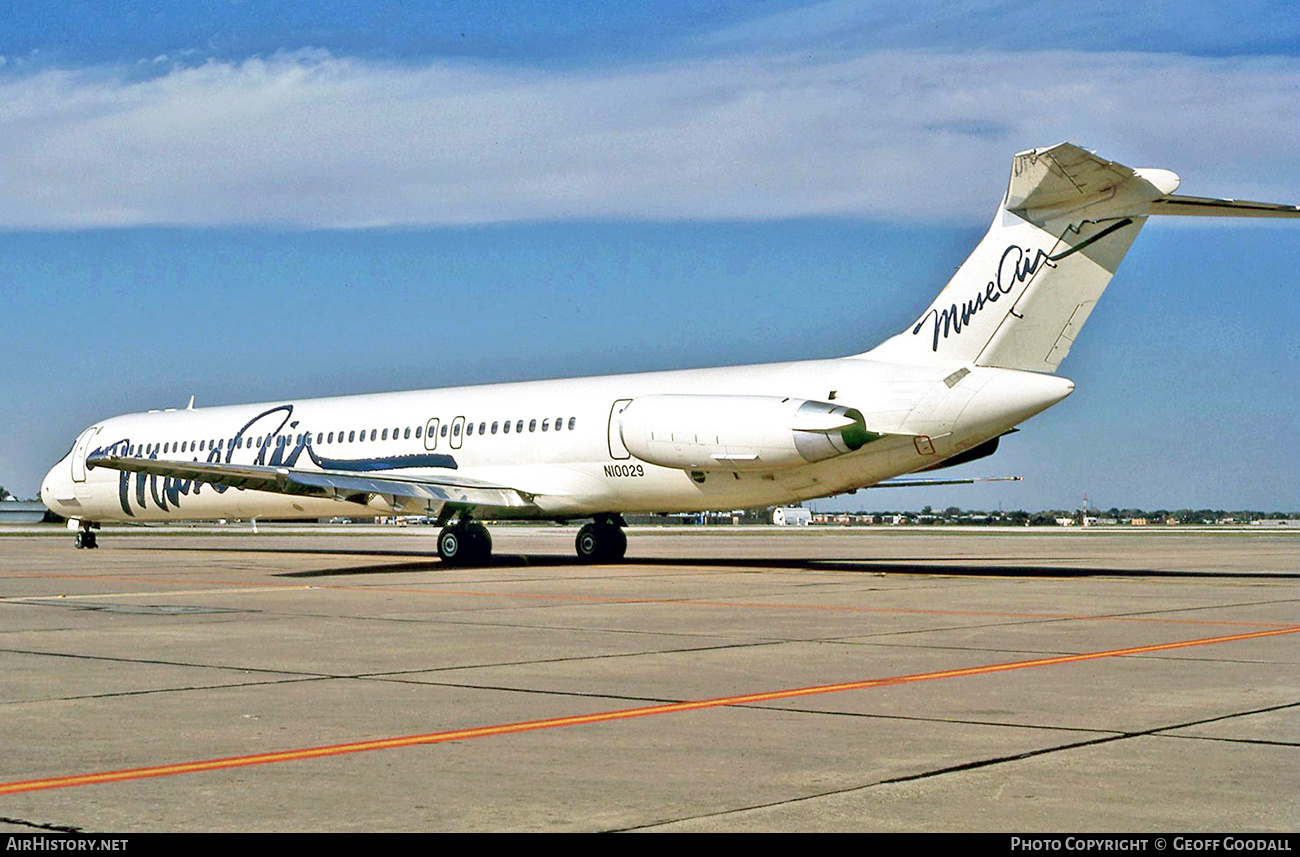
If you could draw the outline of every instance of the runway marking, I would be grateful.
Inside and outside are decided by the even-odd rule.
[[[73,787],[302,760],[373,751],[434,744],[698,710],[744,705],[838,692],[899,685],[924,681],[984,675],[1028,668],[1059,665],[1106,658],[1146,654],[1177,649],[1300,633],[1300,625],[1283,628],[1232,635],[995,664],[957,669],[665,704],[580,715],[297,749],[284,751],[58,777],[0,783],[0,795]]]

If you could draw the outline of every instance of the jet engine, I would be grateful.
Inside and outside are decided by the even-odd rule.
[[[882,435],[867,431],[860,411],[825,402],[762,396],[724,395],[648,395],[633,400],[621,413],[621,436],[626,449],[638,459],[659,466],[698,471],[765,471],[809,464],[851,452]]]

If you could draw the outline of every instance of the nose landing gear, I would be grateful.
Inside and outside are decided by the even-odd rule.
[[[77,531],[74,538],[74,544],[77,549],[94,549],[98,547],[96,535],[92,529],[99,526],[93,522],[81,521],[76,523]]]

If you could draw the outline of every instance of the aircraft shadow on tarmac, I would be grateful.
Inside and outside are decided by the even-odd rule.
[[[684,566],[723,569],[764,569],[830,571],[861,574],[931,576],[1048,578],[1124,577],[1206,579],[1251,579],[1274,580],[1300,579],[1300,572],[1211,571],[1003,564],[995,562],[972,563],[968,557],[948,559],[937,555],[912,559],[835,558],[831,559],[807,558],[627,557],[614,567],[645,567]],[[449,571],[436,556],[424,551],[403,550],[251,547],[194,547],[166,546],[155,550],[284,554],[364,558],[408,557],[408,562],[377,562],[346,565],[334,568],[277,573],[272,576],[287,578],[315,578],[356,575]],[[475,567],[485,569],[574,567],[578,561],[566,555],[507,554],[493,554],[489,563]],[[456,571],[469,571],[472,567],[456,567]]]

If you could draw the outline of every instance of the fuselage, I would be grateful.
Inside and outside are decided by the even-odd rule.
[[[90,521],[147,521],[231,518],[311,518],[392,511],[380,499],[366,504],[273,493],[87,465],[87,457],[115,455],[164,461],[212,462],[417,478],[445,475],[513,488],[530,496],[532,503],[517,509],[480,509],[479,517],[583,518],[602,513],[691,511],[782,504],[839,493],[930,467],[987,441],[1068,395],[1074,384],[1057,376],[938,360],[909,365],[878,361],[869,354],[836,359],[542,381],[158,411],[117,416],[94,424],[79,435],[68,455],[51,469],[41,488],[42,500],[59,515]],[[693,396],[724,408],[731,397],[791,398],[855,409],[875,438],[857,449],[816,462],[765,468],[760,460],[731,469],[724,459],[695,467],[664,467],[633,455],[624,441],[621,413],[628,403],[650,396]]]

